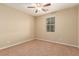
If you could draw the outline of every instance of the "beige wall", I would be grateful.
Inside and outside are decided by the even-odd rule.
[[[79,46],[79,6],[78,8],[78,48]]]
[[[22,12],[12,8],[8,7],[4,5],[0,4],[0,48],[5,48],[12,45],[26,41],[28,41],[34,38],[35,36],[35,38],[39,38],[39,39],[48,41],[53,42],[57,42],[66,44],[71,45],[77,46],[79,42],[79,36],[77,41],[77,37],[79,34],[78,28],[79,29],[78,23],[79,21],[78,22],[77,17],[79,20],[79,14],[78,16],[79,12],[78,13],[79,9],[79,7],[77,10],[77,7],[65,9],[61,10],[57,12],[45,15],[38,17],[35,18]],[[51,16],[55,16],[56,18],[55,23],[56,21],[55,26],[56,32],[46,32],[46,18],[51,17]],[[78,30],[78,33],[77,32]]]
[[[22,12],[12,8],[8,7],[4,5],[0,4],[0,48],[5,48],[11,45],[13,45],[17,43],[21,43],[22,42],[27,41],[33,38],[34,34],[33,36],[34,32],[34,18],[33,17],[26,14]]]
[[[74,8],[70,8],[61,10],[57,12],[45,15],[38,17],[37,16],[36,23],[37,29],[36,27],[37,31],[36,34],[37,38],[38,38],[42,40],[50,41],[51,42],[55,42],[64,43],[64,44],[77,46],[78,42],[77,44],[77,9],[75,6]],[[47,32],[46,29],[46,18],[48,17],[52,17],[50,16],[55,16],[55,23],[56,21],[55,26],[55,31],[57,32]]]

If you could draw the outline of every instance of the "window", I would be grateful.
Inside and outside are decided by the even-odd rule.
[[[55,17],[49,17],[51,18],[47,18],[47,32],[55,32]]]

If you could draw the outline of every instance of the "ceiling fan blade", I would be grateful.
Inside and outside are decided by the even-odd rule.
[[[50,4],[52,3],[48,3],[44,5],[44,7],[52,5]]]
[[[47,9],[42,9],[42,11],[47,12],[49,10]]]
[[[35,12],[36,13],[39,11],[36,9]]]
[[[29,8],[36,8],[34,7],[28,6],[30,7],[26,7]]]
[[[47,11],[45,9],[41,9],[45,12]]]

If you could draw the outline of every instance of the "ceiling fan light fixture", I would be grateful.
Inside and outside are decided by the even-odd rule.
[[[52,5],[49,3],[44,4],[42,3],[33,3],[31,7],[27,7],[30,8],[34,8],[35,10],[36,8],[35,13],[37,13],[42,10],[42,11],[47,12],[49,10],[44,8],[45,7]]]

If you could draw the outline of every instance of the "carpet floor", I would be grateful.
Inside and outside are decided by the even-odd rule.
[[[19,45],[14,46],[1,50],[0,51],[0,56],[79,56],[79,49],[74,47],[62,45],[63,44],[51,43],[46,41],[38,40],[33,40]]]

